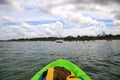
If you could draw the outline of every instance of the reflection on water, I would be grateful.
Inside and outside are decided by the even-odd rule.
[[[55,42],[41,42],[37,41],[35,42],[0,42],[0,80],[30,80],[33,75],[42,68],[49,63],[57,59],[63,58],[71,61],[76,64],[80,67],[94,80],[120,80],[120,41],[92,41],[80,42],[82,41],[74,42],[65,42],[60,44]]]

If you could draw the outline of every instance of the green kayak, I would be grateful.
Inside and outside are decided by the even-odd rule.
[[[82,78],[82,80],[91,80],[91,78],[81,69],[76,65],[69,61],[64,59],[60,59],[55,61],[54,61],[50,63],[38,72],[33,76],[31,80],[40,80],[41,75],[42,77],[43,72],[52,67],[59,66],[59,67],[63,67],[72,72],[73,72],[76,78]]]

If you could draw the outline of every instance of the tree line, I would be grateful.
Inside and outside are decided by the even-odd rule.
[[[100,36],[102,35],[94,36],[79,36],[79,35],[76,37],[71,36],[61,37],[46,37],[32,38],[26,38],[16,39],[6,40],[9,41],[53,41],[58,40],[71,41],[83,41],[88,40],[86,41],[95,40],[120,40],[120,35],[115,35],[107,34],[109,35],[104,35]]]

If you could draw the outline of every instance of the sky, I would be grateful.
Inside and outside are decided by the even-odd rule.
[[[103,33],[115,35],[120,34],[120,0],[0,0],[0,40],[14,39],[23,38],[45,37],[56,37],[75,36],[79,36],[77,35],[84,36],[84,35],[91,36],[96,36]]]

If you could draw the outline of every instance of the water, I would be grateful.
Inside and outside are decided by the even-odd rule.
[[[48,42],[50,41],[46,42],[35,41],[33,42],[0,42],[0,80],[30,80],[34,74],[46,65],[52,61],[62,58],[69,60],[76,64],[88,74],[92,79],[93,80],[120,80],[120,41],[88,41],[84,42],[80,41],[76,42],[64,42],[64,43]]]

